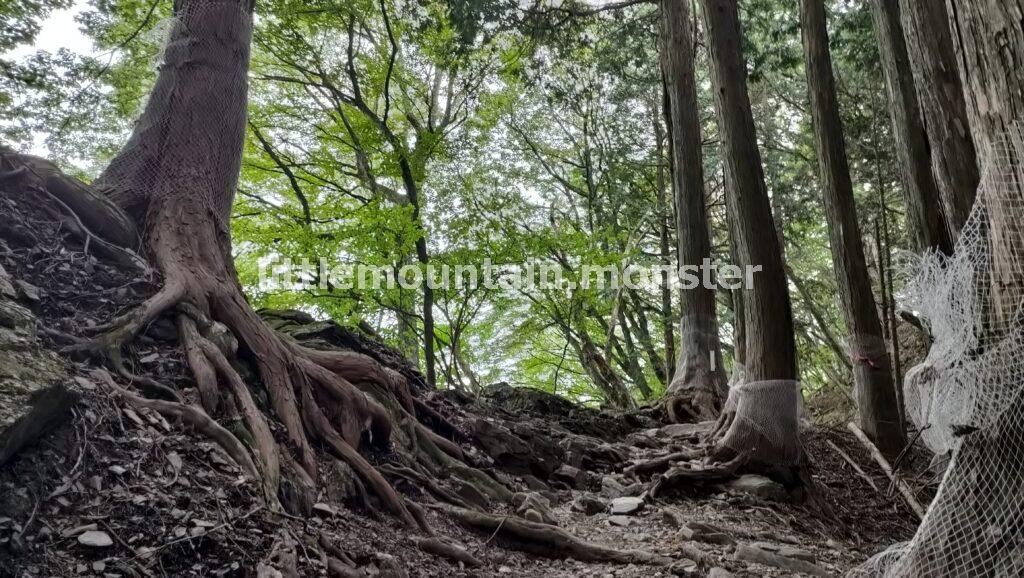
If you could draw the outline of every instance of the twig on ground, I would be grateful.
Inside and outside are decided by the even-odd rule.
[[[889,463],[874,444],[870,440],[864,432],[855,424],[850,422],[848,428],[868,450],[871,455],[896,487],[914,512],[919,518],[923,519],[925,514],[925,510],[916,499],[914,493],[905,482],[894,473]]]
[[[828,445],[842,457],[875,491],[880,493],[881,491],[875,483],[865,471],[845,452],[830,440],[826,440]]]

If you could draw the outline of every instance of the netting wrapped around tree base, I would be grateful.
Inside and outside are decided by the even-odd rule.
[[[951,257],[930,254],[923,257],[907,290],[908,305],[925,319],[935,341],[925,361],[908,372],[904,385],[908,415],[923,432],[922,439],[937,454],[951,452],[951,460],[936,497],[913,540],[878,554],[848,576],[1004,578],[1024,576],[1024,323],[1021,304],[1024,299],[1024,162],[1024,133],[1019,125],[989,152],[976,204]]]
[[[799,382],[788,380],[773,380],[739,384],[731,388],[717,429],[720,436],[715,446],[716,454],[726,453],[746,456],[748,461],[775,466],[790,466],[799,464],[803,455],[799,432],[799,420],[801,401]]]

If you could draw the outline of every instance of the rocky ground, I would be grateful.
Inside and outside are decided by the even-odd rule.
[[[665,425],[652,409],[624,414],[592,411],[543,393],[496,384],[474,399],[452,393],[423,393],[421,399],[458,428],[449,436],[460,443],[469,461],[509,488],[509,499],[499,502],[442,475],[417,481],[389,475],[398,490],[421,504],[437,536],[463,550],[438,556],[433,543],[413,533],[382,511],[351,470],[336,461],[324,462],[320,500],[302,517],[264,508],[255,487],[218,445],[154,412],[135,407],[110,390],[93,362],[57,355],[62,335],[74,334],[138,303],[155,288],[96,259],[64,238],[60,220],[14,195],[0,195],[0,464],[0,576],[275,576],[274,559],[293,555],[302,576],[327,575],[326,551],[346,564],[330,576],[787,576],[800,575],[839,576],[883,547],[911,536],[917,519],[888,488],[888,480],[852,435],[836,430],[809,427],[804,436],[821,499],[815,508],[795,503],[786,488],[767,478],[747,474],[722,483],[694,484],[651,499],[649,479],[623,473],[632,464],[698,443],[710,424]],[[396,353],[358,333],[296,312],[264,312],[269,323],[307,343],[355,349],[413,377],[415,372]],[[169,324],[156,323],[128,354],[133,372],[190,392],[191,380]],[[516,519],[554,525],[596,546],[642,552],[615,563],[590,561],[585,554],[544,557],[566,541],[562,535],[540,544],[515,538]],[[471,530],[437,507],[440,495],[471,510],[498,515],[496,527]],[[385,472],[391,459],[384,453],[370,457]],[[871,481],[857,473],[840,451],[857,463]],[[293,551],[274,551],[283,543],[293,544]]]

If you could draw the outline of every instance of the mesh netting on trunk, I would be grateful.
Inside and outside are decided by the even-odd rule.
[[[727,448],[738,454],[746,454],[752,461],[773,466],[791,466],[799,464],[803,455],[799,432],[800,411],[802,407],[799,382],[791,380],[769,380],[737,384],[731,388],[722,414],[734,414],[733,422],[716,445],[722,448]]]
[[[167,203],[184,199],[189,203],[201,200],[226,229],[241,162],[241,147],[246,127],[247,81],[251,20],[246,2],[238,0],[209,0],[177,3],[174,16],[159,27],[166,39],[158,63],[159,75],[128,141],[92,186],[108,192],[111,199],[140,222],[146,221],[144,214],[152,199]]]
[[[913,540],[878,554],[848,575],[898,577],[1024,577],[1024,321],[1021,303],[1024,298],[1024,140],[1024,133],[1019,125],[990,149],[975,205],[951,258],[929,253],[917,264],[916,273],[908,284],[907,305],[926,321],[935,341],[925,361],[908,372],[904,385],[908,415],[923,432],[922,439],[937,454],[951,453],[951,460],[937,495]]]

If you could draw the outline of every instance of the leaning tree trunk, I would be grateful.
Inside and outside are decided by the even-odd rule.
[[[947,8],[943,0],[921,1],[903,0],[900,4],[902,23],[922,119],[931,153],[932,168],[950,234],[954,241],[962,228],[972,207],[979,180],[978,161],[968,119],[961,81],[958,72]]]
[[[831,249],[844,317],[852,338],[848,346],[854,375],[861,426],[882,452],[894,457],[903,447],[904,437],[888,355],[873,296],[856,213],[852,183],[846,153],[840,114],[833,76],[826,21],[824,0],[802,0],[800,15],[812,117]]]
[[[890,113],[897,156],[901,169],[904,202],[910,231],[918,252],[930,249],[937,249],[947,254],[952,253],[952,238],[948,229],[931,165],[928,140],[921,118],[921,114],[900,17],[898,0],[870,0],[875,29],[888,96]]]
[[[668,121],[671,125],[672,180],[675,202],[675,218],[680,266],[699,265],[712,256],[704,182],[702,146],[695,74],[689,0],[663,0],[662,5],[662,64],[668,99]],[[726,394],[726,382],[722,362],[715,308],[715,289],[699,285],[681,292],[680,343],[676,370],[667,390],[667,410],[672,421],[714,418],[718,414]]]
[[[735,236],[736,254],[743,269],[761,267],[752,276],[752,285],[744,288],[746,349],[745,379],[752,387],[745,391],[731,390],[729,407],[735,392],[743,396],[734,404],[737,414],[717,447],[719,455],[735,451],[748,452],[751,459],[777,463],[773,457],[784,447],[800,447],[796,427],[797,397],[788,391],[797,387],[797,362],[790,296],[761,161],[746,82],[746,64],[742,52],[742,37],[736,0],[702,0],[701,4],[708,38],[712,83],[728,178],[727,207]],[[783,434],[768,440],[762,432],[775,431],[777,425],[790,425]],[[756,414],[742,415],[744,408],[757,410]]]

